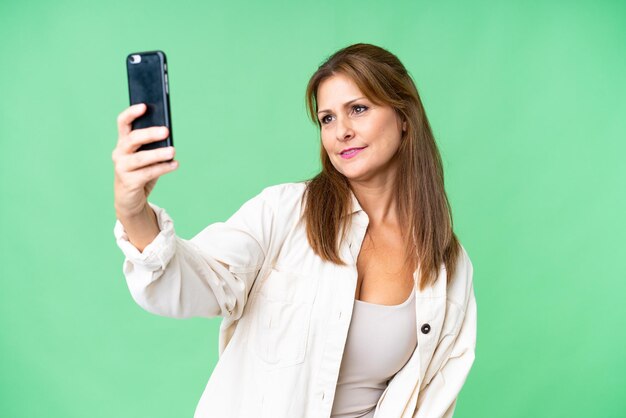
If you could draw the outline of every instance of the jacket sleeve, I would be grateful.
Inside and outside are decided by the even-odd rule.
[[[130,243],[121,222],[117,219],[114,229],[117,244],[124,254],[123,270],[129,290],[134,300],[147,311],[158,315],[177,318],[222,316],[234,321],[240,318],[250,290],[269,252],[274,224],[274,209],[266,194],[266,190],[247,202],[227,221],[211,224],[190,240],[182,239],[176,235],[172,219],[163,208],[149,202],[156,214],[160,231],[153,241],[141,252]]]
[[[448,357],[442,366],[429,383],[419,394],[417,406],[413,418],[451,418],[455,409],[457,397],[464,383],[473,364],[475,356],[477,318],[476,302],[474,293],[473,284],[471,284],[468,302],[461,327]]]

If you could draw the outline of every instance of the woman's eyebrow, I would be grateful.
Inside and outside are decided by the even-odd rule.
[[[362,99],[366,99],[366,97],[360,97],[351,100],[343,104],[345,105],[342,106],[346,107],[350,105],[350,104],[354,102]],[[326,109],[316,112],[319,114],[325,112],[330,112],[330,110]]]

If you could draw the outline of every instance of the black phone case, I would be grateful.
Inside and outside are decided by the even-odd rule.
[[[147,106],[145,113],[132,122],[132,130],[155,126],[166,126],[169,130],[169,137],[163,140],[142,145],[137,151],[173,146],[173,136],[170,109],[167,69],[167,62],[165,53],[157,50],[129,54],[126,58],[130,103],[132,105],[144,102]],[[140,56],[140,62],[132,63],[131,56]]]

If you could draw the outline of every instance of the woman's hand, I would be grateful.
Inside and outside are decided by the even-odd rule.
[[[143,103],[128,107],[118,115],[117,121],[118,129],[118,144],[111,154],[115,170],[114,192],[115,208],[117,216],[120,220],[134,218],[146,212],[148,197],[160,176],[176,169],[178,165],[177,161],[167,162],[175,156],[174,147],[159,148],[151,150],[136,151],[141,145],[168,138],[169,132],[166,127],[154,127],[132,130],[131,122],[145,112],[147,106]]]

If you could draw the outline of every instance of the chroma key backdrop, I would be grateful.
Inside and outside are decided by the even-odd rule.
[[[398,55],[415,80],[441,152],[456,232],[472,259],[478,312],[478,336],[475,363],[459,396],[455,418],[626,417],[626,118],[626,1],[329,1],[172,1],[152,0],[84,2],[75,1],[0,1],[0,369],[0,417],[119,418],[191,417],[217,359],[219,318],[175,320],[144,312],[132,299],[122,272],[123,255],[114,240],[113,169],[111,154],[117,142],[116,116],[129,105],[125,60],[128,53],[160,49],[167,52],[174,138],[180,168],[160,179],[149,200],[169,211],[179,237],[189,239],[212,222],[223,221],[267,185],[310,179],[319,169],[319,132],[305,114],[305,84],[321,62],[337,49],[360,41],[379,45]]]

